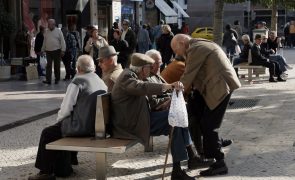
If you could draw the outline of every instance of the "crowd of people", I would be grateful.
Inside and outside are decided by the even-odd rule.
[[[74,27],[70,27],[68,31],[63,32],[55,27],[55,21],[51,18],[48,22],[48,29],[44,34],[42,48],[37,49],[40,56],[45,50],[48,60],[45,84],[51,84],[51,74],[52,62],[57,62],[62,57],[67,70],[65,80],[73,79],[68,87],[57,117],[57,123],[44,129],[41,134],[35,166],[41,171],[28,179],[55,179],[55,176],[68,176],[73,172],[72,165],[78,165],[77,152],[50,151],[45,149],[46,144],[66,136],[94,136],[95,103],[96,95],[111,92],[112,110],[111,136],[115,138],[130,139],[138,139],[144,146],[148,146],[150,136],[168,135],[172,129],[168,122],[168,117],[171,98],[171,93],[173,89],[183,92],[186,99],[189,123],[188,127],[174,127],[171,146],[173,165],[171,180],[182,179],[187,180],[196,179],[188,175],[181,167],[181,161],[188,161],[188,169],[208,168],[200,172],[200,176],[213,176],[228,173],[223,147],[230,145],[233,141],[219,137],[218,130],[221,126],[225,112],[233,91],[241,87],[237,70],[235,71],[227,55],[220,46],[209,40],[197,38],[193,38],[186,34],[173,34],[169,25],[161,21],[155,28],[151,39],[148,27],[144,25],[137,35],[130,27],[130,23],[127,19],[122,22],[122,30],[114,23],[107,40],[98,34],[98,28],[90,25],[86,27],[87,34],[83,40],[84,47],[78,42],[80,38]],[[235,46],[239,44],[239,39],[243,44],[240,56],[234,59],[234,64],[246,61],[250,49],[253,57],[253,64],[268,67],[270,72],[269,82],[286,81],[286,69],[290,68],[283,57],[279,55],[274,55],[277,49],[275,32],[271,32],[269,38],[264,40],[261,35],[256,35],[254,44],[252,44],[248,35],[241,35],[228,24],[224,36],[224,44],[228,53],[235,53]],[[59,82],[60,70],[58,65],[54,65],[55,71],[55,84]],[[72,121],[87,123],[87,126],[79,127]],[[82,50],[84,55],[76,54]],[[63,164],[62,170],[57,164]],[[157,28],[162,33],[155,33]]]

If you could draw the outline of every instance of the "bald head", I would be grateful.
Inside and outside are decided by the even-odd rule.
[[[189,41],[191,38],[191,37],[185,34],[178,34],[174,36],[171,42],[171,47],[175,54],[177,54],[181,56],[184,56],[187,48],[189,47]]]
[[[55,19],[49,19],[48,22],[48,27],[50,30],[54,30],[56,24]]]

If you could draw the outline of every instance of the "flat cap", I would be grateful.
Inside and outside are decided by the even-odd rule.
[[[144,54],[138,53],[134,53],[133,55],[132,53],[131,60],[131,65],[133,66],[140,67],[146,65],[151,65],[155,63],[155,61],[150,57]]]

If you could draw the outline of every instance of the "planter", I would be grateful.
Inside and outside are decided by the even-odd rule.
[[[7,80],[11,78],[11,66],[0,66],[0,80]]]

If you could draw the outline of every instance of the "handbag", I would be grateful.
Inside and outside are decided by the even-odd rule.
[[[188,127],[188,115],[185,102],[182,91],[176,92],[176,91],[174,88],[172,95],[171,103],[169,111],[168,120],[169,124],[173,127],[177,126],[178,127]]]
[[[33,65],[28,65],[30,66],[26,66],[26,79],[29,80],[37,79],[39,78],[37,68],[37,66]]]

